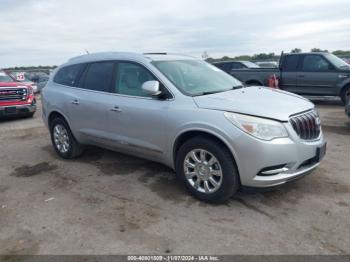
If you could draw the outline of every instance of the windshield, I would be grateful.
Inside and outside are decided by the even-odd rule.
[[[14,82],[14,80],[9,76],[5,73],[4,72],[0,72],[0,82]]]
[[[153,63],[176,87],[181,91],[187,95],[194,96],[203,95],[211,93],[215,93],[222,92],[242,87],[241,82],[214,66],[203,61],[197,60],[176,60],[172,61],[154,61]]]
[[[335,66],[338,68],[343,69],[348,69],[350,68],[349,64],[348,64],[344,61],[338,57],[332,54],[327,54],[325,55],[330,62]]]
[[[259,68],[259,65],[256,64],[252,62],[248,61],[243,61],[242,63],[248,67],[249,68]]]

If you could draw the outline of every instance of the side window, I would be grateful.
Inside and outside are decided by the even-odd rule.
[[[115,92],[124,95],[136,96],[147,97],[151,97],[143,91],[141,87],[144,82],[152,80],[156,80],[150,72],[142,66],[134,63],[120,62],[118,64],[116,81]]]
[[[74,64],[76,65],[67,66],[60,69],[55,76],[53,81],[59,84],[75,87],[78,86],[78,82],[79,80],[78,78],[80,74],[85,67],[87,65],[83,64]]]
[[[86,73],[83,88],[85,89],[105,92],[109,92],[112,79],[114,64],[113,62],[97,62],[92,64],[88,67],[88,68]]]
[[[231,63],[223,63],[219,64],[216,64],[217,67],[226,72],[229,72],[231,67],[230,64]]]
[[[238,62],[234,62],[233,64],[232,62],[232,68],[230,69],[241,69],[246,68],[244,65]]]
[[[330,69],[330,65],[328,61],[325,60],[322,56],[318,55],[306,55],[304,58],[302,69],[302,71],[311,72],[322,72],[327,71]]]
[[[286,72],[296,72],[297,70],[299,59],[300,56],[298,55],[288,55],[283,58],[282,66],[282,70]]]

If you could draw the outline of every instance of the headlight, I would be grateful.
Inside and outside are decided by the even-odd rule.
[[[269,141],[277,138],[288,137],[288,134],[284,126],[279,122],[262,118],[256,117],[241,114],[226,112],[224,114],[227,119],[233,124],[239,128],[243,131],[255,137],[260,139]]]

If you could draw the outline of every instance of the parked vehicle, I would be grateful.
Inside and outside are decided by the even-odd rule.
[[[322,52],[319,53],[284,54],[281,58],[279,68],[273,69],[260,68],[241,70],[237,70],[233,69],[229,71],[224,71],[229,73],[247,85],[254,85],[267,86],[269,77],[274,74],[279,78],[280,88],[287,91],[302,95],[315,96],[339,96],[345,104],[345,95],[350,88],[350,66],[341,59],[332,54]]]
[[[25,85],[22,83],[15,81],[3,71],[0,71],[0,118],[6,117],[21,116],[33,117],[35,113],[36,109],[36,101],[34,95],[33,89],[29,86]]]
[[[31,87],[33,89],[34,93],[37,93],[38,91],[37,84],[26,77],[24,73],[23,74],[22,79],[19,79],[18,76],[19,73],[17,72],[5,72],[15,81],[21,82],[21,83]]]
[[[212,64],[226,72],[230,72],[231,70],[238,69],[236,70],[244,69],[255,68],[259,68],[259,65],[249,61],[224,61],[220,62],[216,62]]]
[[[255,62],[255,65],[256,63],[259,67],[264,68],[278,68],[279,64],[277,62],[273,61],[266,61],[262,62]]]
[[[46,85],[48,81],[49,77],[49,76],[45,77],[39,77],[37,83],[37,88],[38,92],[41,92],[42,90]]]
[[[350,90],[348,93],[347,91],[346,102],[345,108],[345,112],[350,118]]]
[[[95,145],[160,162],[176,170],[177,175],[191,193],[199,199],[211,202],[221,202],[227,200],[241,187],[268,187],[280,185],[309,173],[318,166],[325,153],[325,141],[320,126],[320,120],[313,104],[306,99],[287,92],[260,87],[243,88],[241,82],[206,62],[185,56],[162,54],[102,53],[81,56],[71,59],[53,74],[42,92],[43,112],[43,119],[50,131],[53,146],[58,155],[68,159],[76,157],[82,153],[84,145]]]

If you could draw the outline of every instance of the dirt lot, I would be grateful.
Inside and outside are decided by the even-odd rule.
[[[323,121],[323,129],[328,142],[328,154],[318,169],[313,174],[271,192],[254,194],[240,193],[225,205],[213,206],[195,200],[185,192],[174,179],[174,173],[162,165],[100,149],[90,150],[82,157],[73,161],[65,161],[57,157],[52,148],[47,131],[42,122],[40,110],[34,118],[0,122],[0,254],[148,254],[152,253],[185,254],[339,254],[350,253],[350,120],[345,117],[342,107],[334,103],[319,102],[317,106]]]

